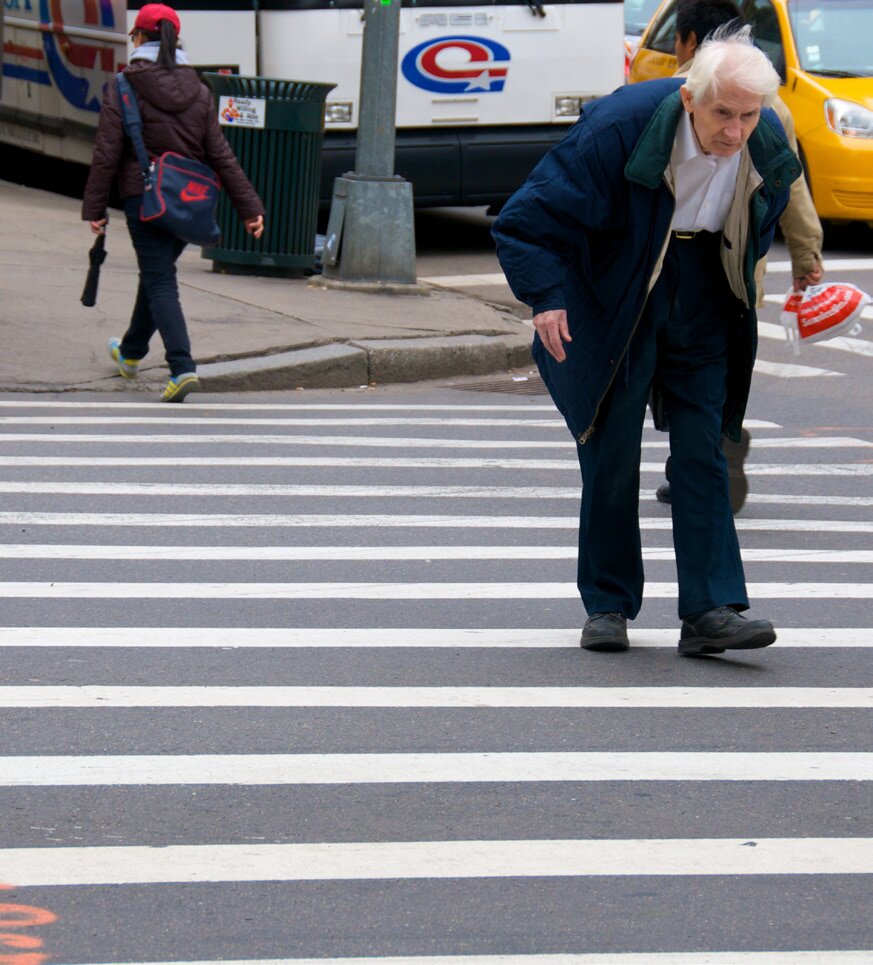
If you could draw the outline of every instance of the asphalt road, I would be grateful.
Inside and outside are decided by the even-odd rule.
[[[577,477],[572,442],[548,402],[522,374],[448,385],[237,398],[193,397],[176,409],[128,397],[0,398],[0,729],[0,880],[10,885],[0,906],[3,954],[42,954],[59,963],[268,962],[379,956],[513,964],[514,956],[555,955],[554,963],[873,962],[870,882],[873,871],[873,698],[871,420],[869,357],[856,348],[811,348],[800,361],[840,375],[757,378],[752,408],[751,497],[738,520],[755,614],[772,618],[781,636],[769,650],[718,659],[679,659],[668,510],[652,498],[666,451],[664,437],[646,428],[642,512],[650,592],[625,655],[598,655],[579,650],[574,553]],[[765,352],[776,363],[786,346],[772,339]]]

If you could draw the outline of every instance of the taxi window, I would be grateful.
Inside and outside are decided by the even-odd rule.
[[[776,12],[771,0],[749,0],[745,6],[744,12],[746,21],[751,24],[755,43],[767,56],[779,74],[784,78],[785,72],[785,58],[783,44]]]
[[[630,35],[641,36],[658,6],[661,0],[624,0],[625,32]]]
[[[659,52],[671,55],[675,53],[676,13],[676,4],[674,3],[665,8],[659,17],[653,24],[646,42],[646,47]]]
[[[873,44],[870,39],[873,35],[873,4],[868,0],[797,0],[789,7],[796,49],[803,69],[813,73],[835,76],[873,76]]]

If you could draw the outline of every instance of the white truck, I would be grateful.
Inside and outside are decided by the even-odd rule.
[[[416,204],[423,206],[500,204],[521,182],[540,156],[564,134],[585,101],[607,93],[624,83],[623,6],[620,0],[539,4],[536,0],[472,5],[451,0],[404,1],[401,12],[397,108],[397,172],[413,182]],[[0,141],[87,165],[103,87],[128,60],[128,31],[139,5],[114,0],[4,0]],[[182,41],[193,64],[200,69],[337,84],[326,103],[322,198],[329,200],[334,177],[354,168],[355,131],[358,119],[362,21],[361,0],[183,0],[174,4],[182,21]]]

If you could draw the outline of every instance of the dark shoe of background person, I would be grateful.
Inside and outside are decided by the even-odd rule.
[[[683,619],[678,647],[680,655],[688,656],[721,654],[727,650],[739,650],[763,648],[775,642],[776,634],[772,624],[765,620],[748,620],[729,606],[722,606]]]
[[[744,428],[741,432],[741,439],[740,443],[734,443],[726,437],[722,437],[722,447],[727,460],[728,470],[730,503],[733,514],[737,515],[743,507],[748,494],[748,484],[744,469],[744,463],[750,447],[750,433]],[[658,487],[655,494],[658,501],[664,504],[671,504],[671,485],[669,479]]]
[[[671,502],[671,493],[672,465],[672,457],[668,456],[665,463],[665,482],[658,487],[655,494],[658,501],[669,505]]]
[[[737,444],[723,435],[722,440],[722,448],[727,460],[729,483],[730,502],[733,514],[737,515],[743,507],[748,494],[748,484],[743,466],[750,447],[750,435],[747,429],[741,429],[741,441]]]
[[[623,615],[617,612],[594,613],[588,617],[582,632],[580,643],[582,648],[593,651],[606,652],[621,652],[629,649],[629,643],[626,626],[627,620]]]
[[[657,501],[669,505],[671,502],[671,482],[666,481],[657,488],[655,493]]]

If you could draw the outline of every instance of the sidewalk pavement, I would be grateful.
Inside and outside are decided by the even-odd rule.
[[[483,374],[530,364],[531,329],[511,313],[465,295],[431,287],[429,296],[368,294],[311,287],[308,280],[214,274],[198,248],[188,247],[178,262],[182,303],[204,391],[228,391],[359,386]],[[81,218],[77,200],[0,181],[0,249],[4,274],[0,307],[3,347],[0,357],[0,391],[129,391],[138,387],[155,392],[169,377],[158,335],[135,381],[120,378],[108,355],[107,340],[123,334],[130,316],[137,283],[135,258],[121,212],[112,212],[96,307],[86,309],[80,302],[93,236]]]

